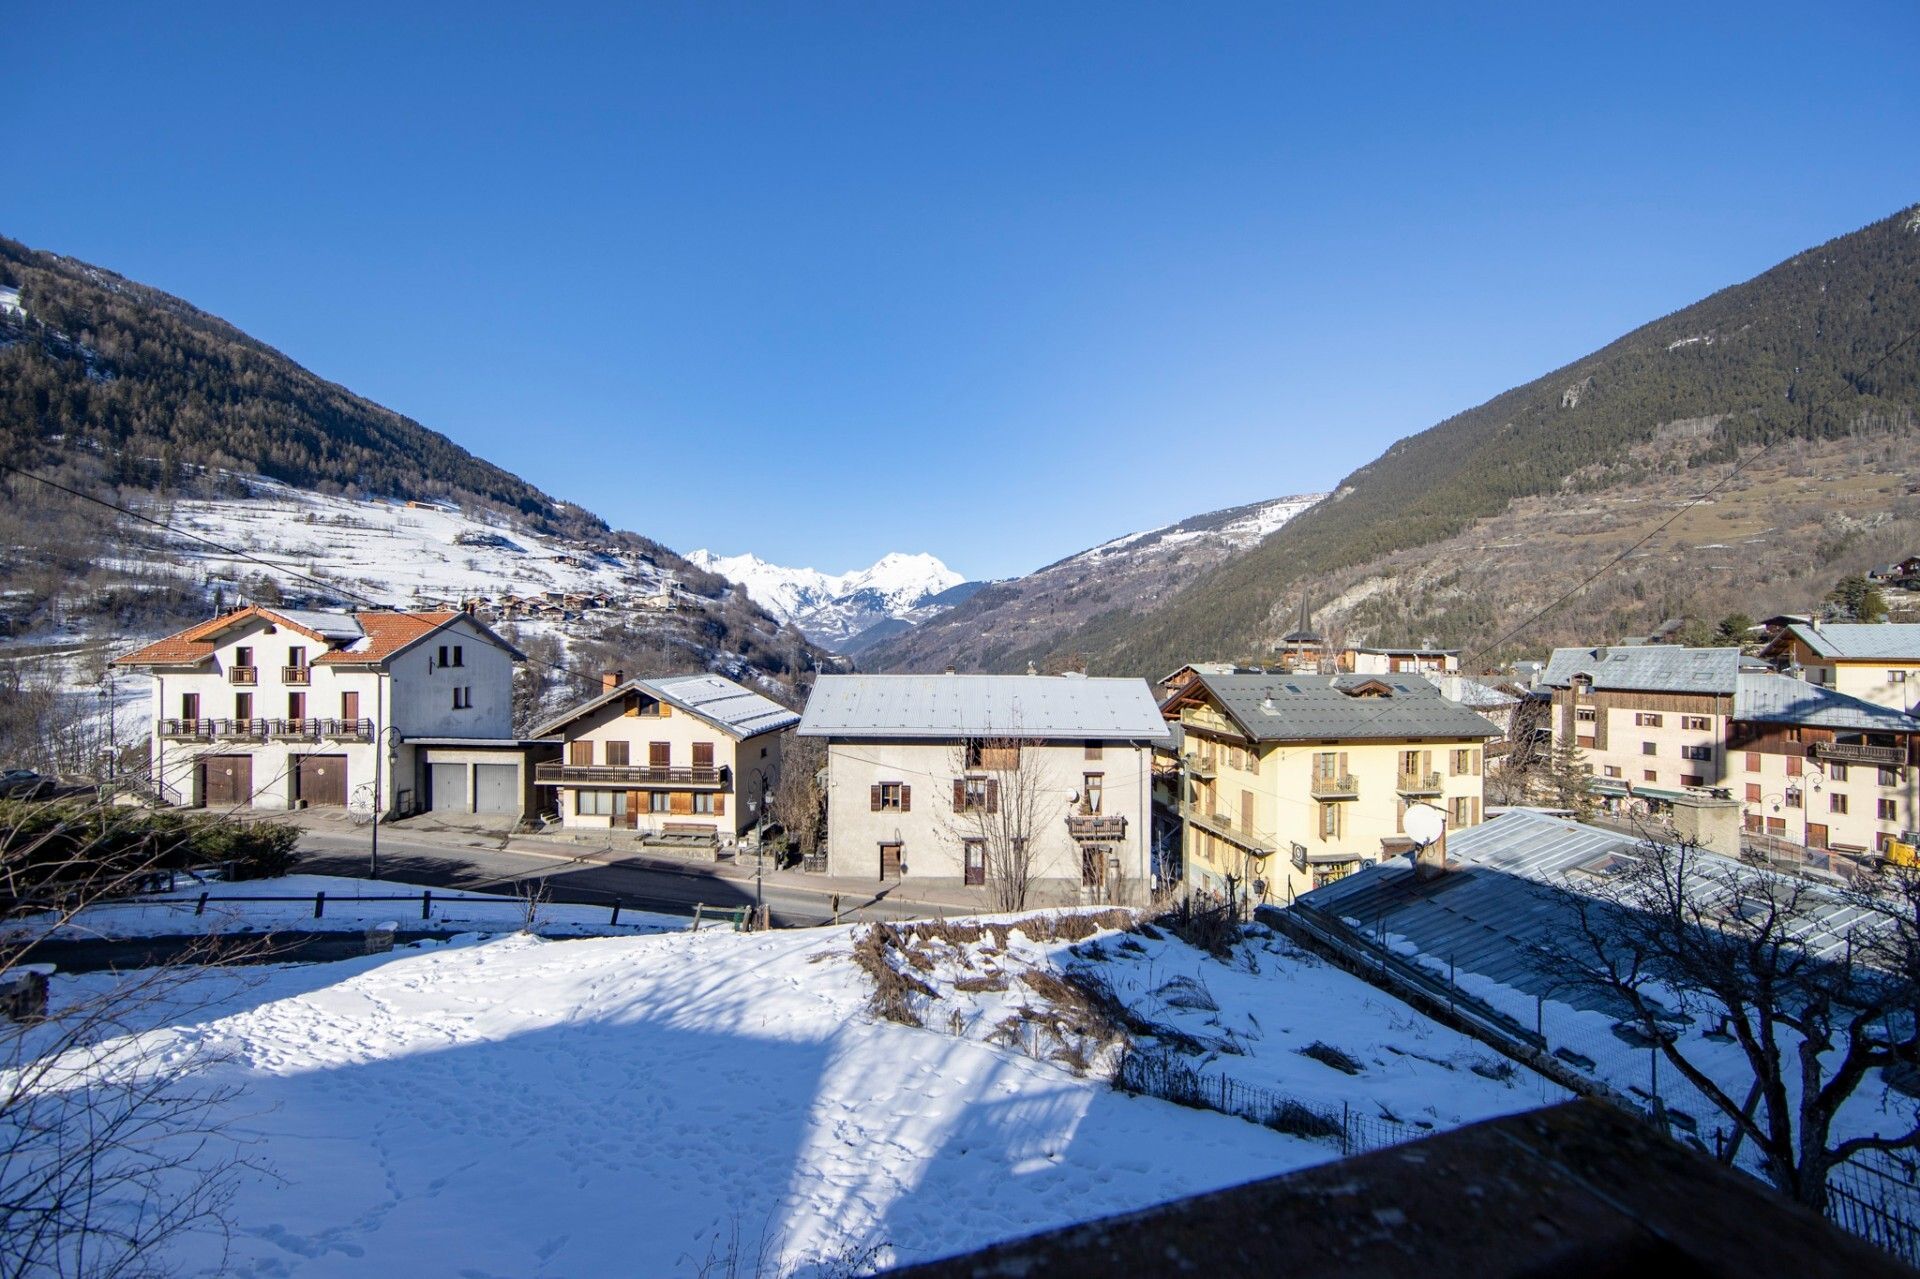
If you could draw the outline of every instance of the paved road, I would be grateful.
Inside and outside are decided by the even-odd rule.
[[[543,879],[557,902],[605,903],[691,917],[697,906],[730,911],[756,900],[754,882],[698,868],[664,868],[641,859],[585,849],[578,856],[565,849],[500,848],[499,838],[441,832],[430,838],[383,827],[379,840],[381,878],[472,891],[511,892],[520,880]],[[366,877],[369,872],[368,830],[356,828],[339,832],[308,830],[301,835],[298,872]],[[832,895],[771,880],[762,887],[775,926],[809,926],[832,922]],[[930,915],[927,905],[848,895],[842,898],[842,919],[898,919]]]

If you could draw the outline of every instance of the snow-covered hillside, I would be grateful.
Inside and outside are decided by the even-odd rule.
[[[690,553],[689,561],[743,586],[753,600],[784,620],[791,621],[816,642],[833,648],[877,623],[890,619],[909,619],[935,597],[966,580],[931,554],[889,553],[869,567],[833,576],[811,568],[795,568],[773,565],[752,554],[721,556],[703,549]]]

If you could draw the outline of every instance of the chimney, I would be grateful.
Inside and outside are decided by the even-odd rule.
[[[1416,845],[1413,852],[1414,868],[1417,880],[1426,881],[1444,874],[1447,867],[1446,838],[1444,829],[1439,838],[1429,843]]]
[[[624,671],[615,669],[602,672],[601,681],[603,694],[612,692],[624,682]]]
[[[1034,662],[1030,660],[1027,664],[1027,675],[1031,676],[1035,676],[1039,673]]]
[[[1810,619],[1810,626],[1812,631],[1816,633],[1820,632],[1822,628],[1822,621],[1820,617],[1816,615]]]
[[[945,669],[945,674],[950,676],[956,674],[956,667],[950,663]]]

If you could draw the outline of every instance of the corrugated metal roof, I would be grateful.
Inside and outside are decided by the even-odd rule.
[[[1424,955],[1522,991],[1612,1015],[1619,1012],[1598,996],[1563,987],[1560,974],[1535,951],[1536,945],[1577,925],[1569,905],[1551,890],[1588,891],[1611,858],[1634,856],[1641,845],[1637,838],[1537,812],[1516,809],[1448,837],[1449,873],[1423,881],[1416,876],[1409,858],[1399,857],[1365,868],[1302,896],[1301,901],[1370,938],[1382,933],[1403,938]],[[1803,937],[1816,955],[1837,952],[1842,932],[1866,913],[1840,893],[1810,885],[1814,905]]]
[[[1568,687],[1575,675],[1591,675],[1595,689],[1693,693],[1733,695],[1742,663],[1742,653],[1737,647],[1694,648],[1672,645],[1555,649],[1540,682],[1555,687]]]
[[[1775,674],[1742,673],[1739,678],[1734,717],[1739,720],[1786,723],[1834,728],[1903,733],[1920,732],[1920,722],[1907,714],[1801,680]]]
[[[1410,738],[1485,738],[1499,735],[1500,730],[1482,716],[1441,696],[1436,686],[1417,673],[1385,675],[1237,674],[1201,674],[1196,679],[1254,741],[1340,740],[1400,740]],[[1368,685],[1379,685],[1386,691],[1358,696],[1350,691]]]
[[[691,674],[646,680],[633,678],[594,698],[573,707],[533,729],[532,736],[542,739],[561,732],[567,725],[613,701],[637,691],[706,720],[737,738],[746,738],[792,726],[801,717],[771,699],[718,675]]]
[[[332,640],[351,640],[360,637],[363,632],[362,626],[353,614],[335,611],[305,610],[290,610],[277,607],[269,610],[275,615],[296,626]]]
[[[1920,661],[1920,623],[1843,624],[1824,623],[1816,629],[1810,624],[1793,624],[1787,628],[1818,655],[1838,659],[1909,661]]]
[[[1167,742],[1169,730],[1146,682],[1142,679],[1025,675],[854,675],[822,675],[815,683],[798,731],[804,737],[892,737],[941,739],[1009,737]]]

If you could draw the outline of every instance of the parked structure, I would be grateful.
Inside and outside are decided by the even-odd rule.
[[[1185,774],[1181,799],[1186,883],[1192,888],[1224,892],[1231,876],[1236,892],[1282,902],[1408,846],[1403,819],[1410,803],[1428,803],[1444,809],[1453,828],[1473,826],[1482,820],[1484,744],[1501,730],[1481,716],[1443,697],[1428,679],[1417,675],[1199,674],[1162,707],[1182,731]]]
[[[338,612],[249,607],[227,613],[115,659],[115,666],[145,670],[152,676],[152,778],[157,794],[174,805],[232,808],[343,807],[390,816],[421,810],[525,814],[533,797],[529,755],[539,746],[513,737],[511,699],[514,664],[524,656],[471,616],[461,612]]]
[[[1785,624],[1761,650],[1761,656],[1788,671],[1801,673],[1807,681],[1886,707],[1910,713],[1920,701],[1920,623],[1840,624],[1812,620]]]
[[[946,675],[826,675],[814,687],[797,733],[823,739],[828,753],[828,872],[834,875],[939,887],[977,887],[988,902],[1004,840],[1019,843],[1029,871],[1028,904],[1146,901],[1150,886],[1151,756],[1170,737],[1146,682],[1138,679],[950,674]]]
[[[762,695],[718,675],[700,674],[629,680],[618,671],[604,673],[600,695],[538,726],[537,735],[558,737],[563,758],[537,768],[537,783],[554,788],[562,827],[577,830],[628,830],[650,835],[732,840],[754,828],[765,816],[766,800],[776,784],[786,738],[800,716]]]

